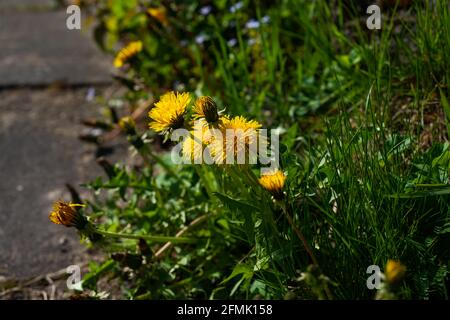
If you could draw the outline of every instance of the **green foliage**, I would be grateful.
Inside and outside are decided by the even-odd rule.
[[[100,223],[106,231],[141,235],[175,236],[181,232],[196,242],[173,244],[162,251],[161,243],[131,240],[115,241],[101,247],[109,257],[99,266],[94,264],[85,279],[85,289],[97,290],[97,280],[104,277],[117,279],[124,296],[132,299],[213,298],[300,298],[373,299],[376,293],[366,288],[367,267],[375,264],[383,268],[388,259],[399,259],[409,271],[394,296],[407,299],[448,299],[450,212],[449,171],[450,167],[449,122],[450,12],[446,1],[419,3],[399,12],[394,10],[384,13],[382,31],[366,30],[357,1],[316,1],[296,0],[231,2],[223,0],[197,2],[177,1],[151,1],[151,7],[166,9],[167,21],[163,23],[147,13],[150,1],[90,1],[95,17],[97,42],[112,54],[129,41],[141,40],[145,49],[130,60],[118,79],[129,89],[121,102],[134,111],[136,103],[173,89],[211,95],[229,114],[248,116],[281,133],[281,165],[287,176],[284,200],[274,201],[255,179],[256,167],[226,168],[202,165],[173,165],[161,149],[161,143],[154,133],[140,129],[130,142],[140,139],[145,144],[132,144],[141,163],[136,166],[113,166],[106,180],[100,178],[86,185],[96,193],[88,211],[91,220]],[[306,248],[298,238],[297,230],[304,235],[321,268],[308,267],[312,262]],[[294,227],[285,218],[286,214],[292,217]],[[123,106],[117,110],[123,114],[128,110]]]

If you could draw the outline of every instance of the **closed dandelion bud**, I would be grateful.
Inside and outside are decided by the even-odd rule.
[[[401,281],[403,278],[406,272],[406,267],[398,261],[392,260],[388,260],[385,271],[386,280],[390,285],[395,284]]]
[[[88,222],[86,218],[79,212],[78,207],[82,207],[85,205],[80,204],[66,203],[62,201],[56,201],[53,206],[53,211],[50,213],[49,218],[53,223],[66,226],[67,227],[74,227],[79,230],[83,230]]]
[[[147,9],[147,13],[152,17],[154,18],[162,24],[166,26],[168,22],[166,10],[164,7],[160,7],[158,8],[149,8]]]
[[[119,124],[120,128],[128,135],[128,139],[131,144],[137,149],[141,149],[144,145],[144,143],[140,136],[139,137],[136,131],[136,126],[135,122],[133,118],[129,116],[127,116],[120,119]]]
[[[215,102],[211,97],[207,96],[202,96],[196,100],[194,108],[195,117],[198,118],[205,118],[205,120],[209,123],[216,123],[219,119],[219,114],[217,106]]]
[[[56,201],[53,206],[53,210],[49,216],[50,221],[54,223],[59,225],[63,225],[67,227],[75,227],[79,231],[80,235],[86,237],[92,242],[98,242],[103,241],[104,237],[103,235],[99,233],[95,226],[90,223],[87,219],[77,208],[85,206],[81,204],[70,203],[66,203],[62,201]]]
[[[119,121],[119,125],[122,130],[128,135],[135,135],[136,133],[136,126],[133,118],[129,116],[128,116],[121,118]]]
[[[279,200],[283,199],[284,195],[283,190],[286,178],[285,174],[281,171],[280,170],[276,170],[275,172],[269,174],[263,175],[260,177],[259,182],[263,188],[270,192],[274,198],[274,199]]]

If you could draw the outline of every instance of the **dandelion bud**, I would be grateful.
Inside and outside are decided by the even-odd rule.
[[[390,284],[395,284],[402,280],[406,272],[406,267],[398,261],[392,260],[388,260],[385,271],[386,281]]]
[[[119,121],[119,125],[122,130],[127,134],[129,135],[133,135],[136,134],[136,126],[133,118],[129,116],[128,116],[121,118]]]
[[[166,10],[164,7],[160,7],[158,8],[149,8],[147,9],[147,13],[152,17],[154,18],[162,24],[166,26],[168,22]]]
[[[208,96],[203,96],[199,98],[198,98],[195,103],[194,111],[197,117],[199,118],[204,117],[208,123],[215,123],[219,120],[219,116],[218,109],[216,104],[212,98]]]
[[[119,125],[123,132],[127,134],[128,136],[128,141],[138,150],[140,150],[144,145],[144,143],[141,137],[137,134],[136,127],[135,123],[132,117],[128,116],[120,119],[119,124]]]
[[[53,211],[50,213],[49,218],[53,223],[61,225],[65,225],[67,227],[74,227],[80,230],[84,229],[87,223],[87,219],[77,210],[77,207],[82,207],[85,205],[79,204],[66,203],[62,201],[56,201],[53,206]]]

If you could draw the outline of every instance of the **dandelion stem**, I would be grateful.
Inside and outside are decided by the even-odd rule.
[[[207,221],[208,215],[202,215],[194,220],[187,226],[181,229],[175,236],[175,238],[179,238],[184,234],[189,231],[194,227],[206,221]],[[166,250],[167,250],[173,245],[173,241],[169,242],[168,242],[164,245],[156,252],[155,257],[156,258],[160,258]]]
[[[191,243],[196,241],[198,239],[190,238],[175,237],[165,236],[155,236],[143,235],[131,234],[111,232],[106,231],[97,229],[96,231],[100,234],[108,237],[117,238],[132,239],[137,240],[142,239],[154,242],[162,242],[185,243]]]
[[[235,187],[239,186],[240,190],[241,193],[245,193],[248,194],[248,192],[247,188],[243,182],[242,181],[242,177],[244,177],[239,170],[236,169],[236,166],[232,165],[228,166],[227,165],[226,169],[235,184]]]
[[[213,194],[214,192],[212,187],[210,183],[210,179],[207,177],[206,176],[207,173],[199,166],[198,165],[194,165],[196,172],[199,176],[205,188],[210,199],[214,199]]]
[[[248,165],[244,166],[243,170],[246,174],[249,179],[249,180],[253,185],[258,186],[259,184],[258,179],[255,175],[254,173]]]
[[[142,146],[142,147],[138,149],[138,151],[144,159],[144,160],[148,166],[149,162],[148,157],[152,158],[152,159],[162,167],[163,167],[166,172],[170,175],[178,180],[179,180],[179,177],[171,167],[161,158],[152,152],[151,151],[148,147],[149,146]]]
[[[153,153],[149,152],[151,153],[149,153],[152,158],[166,170],[169,174],[177,179],[179,179],[179,177],[171,167],[162,159],[158,156]]]
[[[297,236],[301,241],[306,251],[315,265],[319,267],[318,261],[312,251],[312,250],[303,234],[295,225],[293,220],[286,207],[285,203],[282,204],[282,209],[288,222],[296,234]]]

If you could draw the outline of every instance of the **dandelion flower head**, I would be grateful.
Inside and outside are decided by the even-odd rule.
[[[141,41],[134,41],[129,43],[126,47],[122,48],[117,54],[114,61],[114,65],[116,68],[120,68],[130,59],[135,56],[140,52],[142,51],[143,47],[143,45]]]
[[[282,171],[278,170],[277,170],[273,172],[268,174],[262,175],[259,180],[259,182],[263,188],[269,191],[276,198],[282,195],[282,191],[284,187],[286,179],[285,175]]]
[[[190,93],[180,93],[170,92],[165,94],[161,97],[160,101],[155,104],[154,108],[150,110],[149,115],[151,121],[148,126],[156,132],[161,133],[165,133],[172,129],[176,129],[182,127],[184,123],[184,115],[191,100]]]

